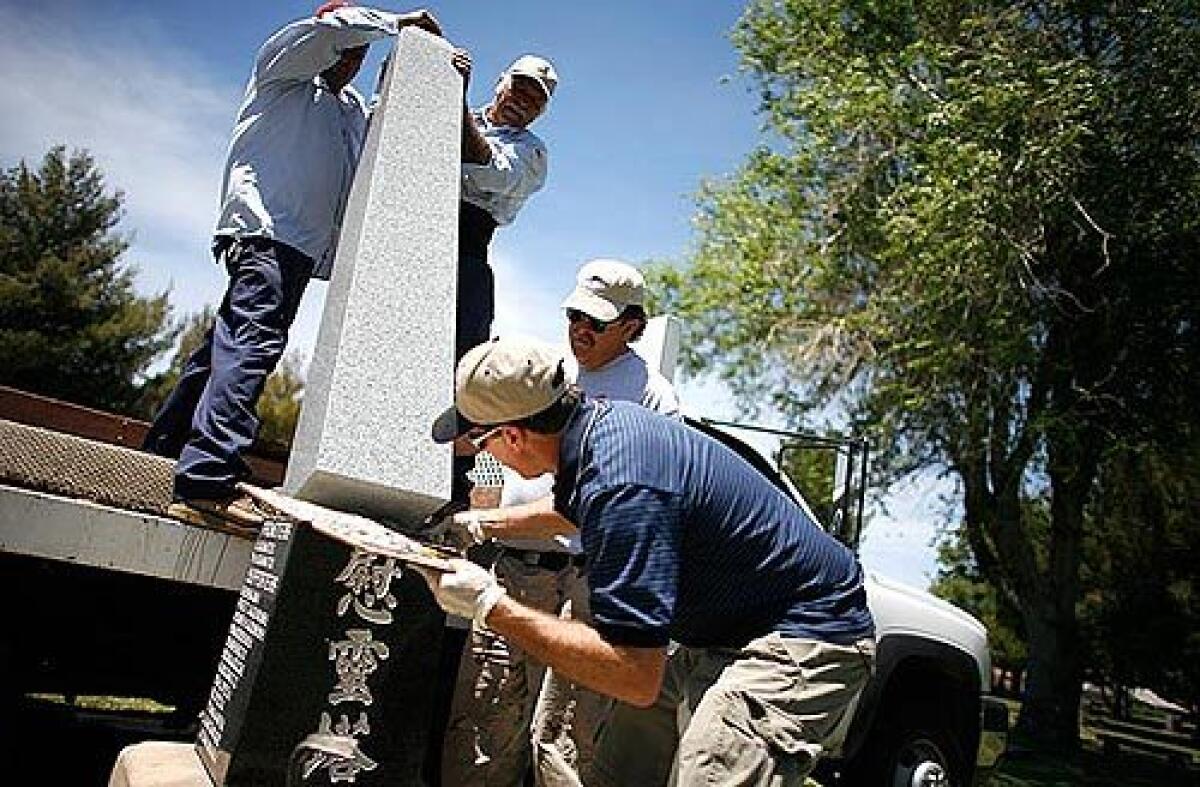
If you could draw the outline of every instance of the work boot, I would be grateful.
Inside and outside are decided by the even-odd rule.
[[[264,512],[253,499],[243,493],[235,493],[227,497],[217,499],[179,498],[168,506],[167,512],[170,517],[192,524],[232,532],[241,535],[255,535],[265,520]]]

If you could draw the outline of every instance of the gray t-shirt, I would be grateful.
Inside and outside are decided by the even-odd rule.
[[[637,403],[653,411],[678,419],[682,418],[679,402],[673,386],[661,373],[650,367],[640,355],[629,350],[597,370],[579,369],[576,382],[590,399],[605,398],[615,401],[625,401]]]

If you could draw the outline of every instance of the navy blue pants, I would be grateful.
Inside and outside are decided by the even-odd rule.
[[[458,282],[456,320],[456,360],[461,358],[467,351],[489,339],[494,313],[494,275],[485,255],[460,254],[458,262]],[[464,503],[469,502],[470,483],[466,476],[474,466],[474,457],[455,457],[453,463],[451,499]]]
[[[242,454],[253,442],[259,426],[256,407],[268,376],[274,371],[286,348],[287,337],[313,269],[313,260],[290,246],[260,237],[234,240],[223,253],[230,281],[212,328],[187,361],[177,385],[157,415],[143,446],[154,453],[177,458],[173,494],[185,498],[218,498],[231,494],[236,483],[250,475]]]

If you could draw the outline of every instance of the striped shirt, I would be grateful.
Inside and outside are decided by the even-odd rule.
[[[555,492],[556,509],[579,526],[588,563],[591,610],[596,628],[610,643],[643,647],[665,646],[670,639],[692,647],[737,647],[768,632],[847,645],[874,633],[866,603],[862,571],[854,554],[819,528],[787,496],[730,449],[682,423],[625,402],[584,401],[563,433]]]

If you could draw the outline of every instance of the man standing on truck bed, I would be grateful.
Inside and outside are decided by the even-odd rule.
[[[287,336],[309,279],[329,277],[344,207],[367,130],[367,104],[350,83],[360,69],[369,44],[412,25],[441,36],[438,21],[426,10],[397,14],[334,1],[321,6],[313,17],[293,22],[271,36],[258,53],[230,143],[213,246],[214,258],[227,269],[228,285],[214,323],[200,347],[189,358],[177,384],[153,422],[143,446],[149,451],[177,458],[171,515],[198,524],[215,518],[251,528],[262,522],[253,504],[235,492],[236,483],[249,475],[242,453],[251,445],[259,427],[255,409],[266,380],[285,351]]]
[[[423,572],[440,606],[492,630],[571,680],[618,700],[600,735],[585,785],[686,784],[801,784],[872,670],[874,642],[861,569],[854,555],[818,527],[790,499],[731,450],[686,425],[630,403],[587,400],[566,381],[562,359],[549,346],[530,340],[498,339],[473,349],[457,365],[454,405],[434,423],[433,438],[444,443],[462,436],[526,478],[553,472],[555,511],[578,526],[586,558],[592,624],[560,619],[511,599],[490,572],[465,560],[453,560],[451,572]]]
[[[547,59],[530,54],[520,56],[500,75],[494,87],[492,102],[472,112],[465,103],[471,65],[469,56],[461,50],[455,54],[455,65],[464,76],[462,192],[459,219],[458,292],[456,321],[455,360],[490,337],[495,310],[494,275],[489,262],[489,247],[496,227],[510,224],[528,199],[545,185],[548,166],[547,146],[528,128],[545,110],[558,84],[558,73]],[[451,498],[469,504],[470,483],[467,476],[474,464],[473,455],[455,456]]]

